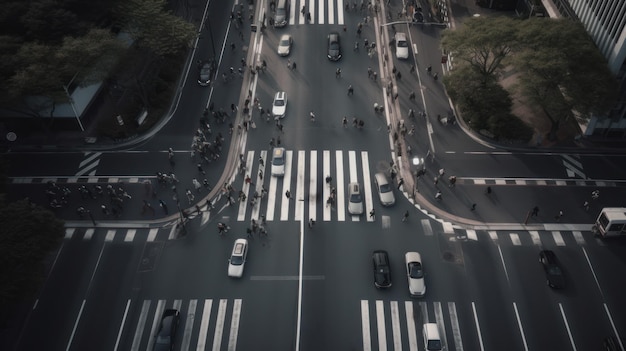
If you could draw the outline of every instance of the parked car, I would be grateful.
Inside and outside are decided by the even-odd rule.
[[[275,119],[278,118],[284,118],[286,114],[287,101],[287,97],[285,92],[280,91],[275,94],[274,99],[272,105],[272,114]]]
[[[271,175],[276,176],[284,176],[285,172],[285,148],[279,147],[274,148],[272,153],[271,170]]]
[[[292,36],[289,34],[285,34],[280,37],[280,38],[277,50],[278,55],[281,56],[287,56],[290,54],[290,50],[293,42]]]
[[[355,182],[353,183],[349,183],[348,187],[349,191],[349,195],[348,210],[349,213],[355,215],[359,215],[363,214],[364,209],[363,208],[363,200],[361,192],[359,183]]]
[[[174,348],[174,340],[179,324],[180,320],[179,311],[174,309],[168,309],[164,311],[162,316],[158,331],[155,336],[154,351],[172,351]]]
[[[231,255],[229,260],[228,271],[228,276],[238,278],[242,277],[246,261],[247,254],[248,250],[248,241],[245,239],[237,239],[234,244]]]
[[[539,254],[539,260],[542,265],[545,272],[547,284],[549,286],[552,288],[559,289],[564,288],[565,284],[565,277],[563,271],[560,266],[554,252],[550,250],[542,250]]]
[[[338,61],[342,57],[341,50],[340,35],[336,32],[331,32],[327,38],[327,56],[329,60],[334,61]]]
[[[407,252],[405,255],[405,267],[406,265],[409,292],[412,297],[421,297],[425,295],[426,287],[425,288],[424,273],[421,259],[421,255],[417,252]]]
[[[390,266],[388,254],[385,250],[381,250],[374,251],[372,256],[374,276],[374,281],[375,287],[380,288],[388,288],[392,286]]]

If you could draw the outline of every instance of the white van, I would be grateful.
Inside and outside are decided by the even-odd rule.
[[[425,350],[442,350],[443,348],[437,325],[436,323],[425,323],[423,326],[423,335],[425,346]]]

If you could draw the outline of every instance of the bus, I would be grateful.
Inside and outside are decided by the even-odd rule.
[[[626,235],[626,208],[616,208],[608,207],[603,209],[597,218],[592,230],[597,235],[601,237],[608,237]]]

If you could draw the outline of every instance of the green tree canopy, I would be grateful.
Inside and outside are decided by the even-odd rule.
[[[156,56],[163,56],[175,54],[189,47],[192,39],[196,36],[196,29],[194,25],[175,15],[166,9],[166,0],[129,0],[120,3],[118,10],[118,14],[123,24],[124,30],[130,34],[139,46],[150,49]]]
[[[4,197],[0,195],[0,225],[2,229],[0,237],[0,306],[5,307],[22,298],[27,294],[31,294],[38,289],[43,277],[42,263],[45,256],[58,247],[63,237],[64,229],[64,223],[56,218],[51,211],[33,204],[27,199],[11,203],[6,203]]]

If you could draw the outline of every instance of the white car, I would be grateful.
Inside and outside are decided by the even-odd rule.
[[[350,183],[348,186],[349,191],[349,195],[348,212],[354,215],[359,215],[363,214],[363,201],[360,189],[359,183]]]
[[[420,254],[416,252],[407,252],[405,255],[405,264],[407,272],[408,285],[410,294],[413,297],[420,297],[424,296],[426,289],[424,279],[424,275],[422,263]]]
[[[230,259],[229,258],[228,275],[230,277],[234,277],[238,278],[242,277],[246,260],[248,249],[248,241],[245,239],[237,239],[234,244]]]
[[[408,59],[409,55],[409,45],[406,36],[406,34],[401,32],[396,32],[395,37],[396,57],[399,59]]]
[[[275,96],[272,105],[272,114],[275,119],[278,118],[284,118],[286,113],[287,101],[287,97],[285,92],[280,92],[280,91],[275,94]]]
[[[291,46],[293,42],[292,36],[288,34],[283,34],[285,35],[282,35],[279,41],[277,52],[279,56],[288,56],[290,53]]]
[[[284,176],[285,172],[285,148],[279,147],[274,148],[272,153],[271,170],[271,175],[276,176]]]

